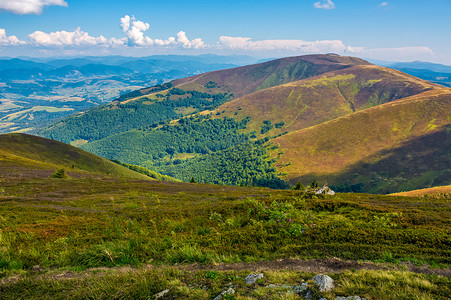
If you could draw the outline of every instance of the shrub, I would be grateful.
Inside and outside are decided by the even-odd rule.
[[[66,173],[64,169],[61,169],[57,171],[51,175],[51,178],[69,178],[69,177]]]

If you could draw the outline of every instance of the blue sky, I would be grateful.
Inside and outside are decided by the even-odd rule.
[[[420,60],[451,64],[451,0],[410,0],[310,0],[248,1],[244,0],[212,1],[197,0],[185,1],[167,0],[163,1],[107,0],[0,0],[0,56],[43,56],[104,55],[115,54],[135,56],[158,54],[242,54],[259,57],[274,57],[331,52],[381,60],[404,61]]]

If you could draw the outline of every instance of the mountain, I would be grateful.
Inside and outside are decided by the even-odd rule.
[[[385,193],[449,183],[449,139],[446,134],[450,122],[450,89],[420,79],[393,69],[373,65],[361,59],[328,54],[285,58],[248,66],[211,72],[173,81],[166,84],[140,90],[124,96],[109,104],[66,119],[40,132],[44,136],[76,144],[88,151],[108,158],[138,165],[187,181],[191,179],[201,182],[279,187],[287,186],[279,178],[285,179],[291,184],[315,180],[332,185],[338,190],[368,191]],[[425,158],[424,153],[433,153]]]
[[[311,77],[332,71],[343,69],[356,65],[366,65],[370,63],[357,58],[334,55],[307,55],[307,56],[283,58],[258,64],[231,69],[216,71],[173,81],[173,86],[186,90],[208,91],[208,83],[213,82],[218,91],[227,92],[232,94],[236,97],[240,97],[259,90]]]
[[[80,140],[92,141],[101,139],[114,134],[141,127],[178,118],[184,115],[215,108],[228,101],[262,89],[315,76],[321,74],[347,68],[356,65],[368,65],[369,63],[358,58],[344,57],[333,55],[310,55],[298,57],[285,58],[259,64],[211,72],[173,81],[164,85],[143,89],[124,96],[109,104],[88,111],[64,120],[39,132],[41,135],[68,143]],[[176,100],[183,97],[183,101],[161,101],[161,99]]]
[[[39,63],[15,58],[13,59],[0,59],[0,71],[4,72],[5,70],[22,69],[31,69],[50,70],[55,68],[51,66],[44,63]]]
[[[149,177],[131,170],[115,163],[77,148],[60,142],[26,134],[16,133],[0,134],[0,168],[4,168],[13,170],[26,170],[25,173],[32,173],[34,171],[40,174],[42,169],[48,173],[63,168],[72,176],[78,177],[88,174],[97,174],[139,179],[150,179]]]
[[[449,184],[451,160],[451,139],[450,132],[451,92],[448,88],[429,91],[371,108],[315,126],[293,132],[275,139],[274,143],[278,144],[284,152],[280,160],[280,170],[287,174],[286,179],[293,183],[315,180],[329,183],[341,191],[363,191],[385,193],[439,185]]]
[[[426,62],[419,61],[416,61],[412,62],[398,62],[387,65],[392,68],[399,69],[410,69],[425,70],[429,70],[434,72],[443,73],[451,73],[451,66],[449,66],[441,64]]]

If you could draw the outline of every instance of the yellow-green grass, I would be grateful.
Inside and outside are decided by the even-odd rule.
[[[357,296],[373,299],[387,300],[394,299],[410,300],[415,299],[449,299],[451,281],[449,277],[420,274],[398,271],[352,271],[336,274],[329,274],[335,281],[336,287],[330,292],[320,292],[310,280],[316,274],[310,273],[287,271],[269,271],[263,272],[264,277],[255,284],[246,286],[244,278],[252,271],[217,271],[213,270],[203,271],[180,270],[172,267],[153,269],[134,269],[130,268],[92,271],[87,274],[60,271],[55,273],[38,276],[23,276],[18,279],[0,285],[0,290],[3,299],[105,299],[155,299],[156,295],[167,290],[162,299],[213,299],[232,285],[235,293],[224,299],[305,299],[305,294],[298,294],[291,291],[291,287],[308,281],[313,291],[313,299],[325,298],[332,299],[336,297]]]
[[[64,143],[26,134],[16,133],[4,134],[0,136],[0,164],[18,164],[32,168],[51,170],[55,170],[63,168],[70,172],[78,172],[82,171],[113,176],[117,176],[140,179],[150,179],[149,177],[138,173],[105,159]]]
[[[419,197],[423,196],[424,197],[447,197],[445,196],[451,197],[451,185],[447,185],[449,186],[441,186],[429,188],[410,191],[397,193],[391,195],[400,196]]]
[[[217,84],[218,88],[212,89],[221,92],[226,92],[231,93],[238,97],[263,89],[293,81],[299,80],[311,77],[331,71],[342,69],[356,65],[367,65],[370,63],[357,58],[327,54],[325,55],[310,55],[295,57],[290,57],[248,66],[211,72],[173,81],[173,85],[184,90],[196,90],[204,92],[209,90],[204,86],[211,81]]]
[[[75,110],[72,108],[60,108],[48,106],[36,106],[29,109],[23,110],[18,112],[12,113],[2,118],[3,121],[11,121],[15,119],[19,118],[26,114],[43,111],[52,113],[55,112],[65,112]]]
[[[284,126],[279,129],[274,128],[266,135],[275,135],[285,132],[290,132],[309,127],[374,106],[402,98],[418,94],[431,89],[443,89],[438,86],[416,78],[398,71],[372,65],[359,65],[340,70],[331,72],[311,78],[284,84],[262,90],[226,103],[216,109],[217,113],[224,111],[226,116],[240,118],[251,116],[251,120],[248,126],[249,131],[255,130],[259,133],[263,120],[269,120],[274,123],[285,122]]]
[[[451,104],[451,89],[436,89],[427,91],[415,96],[405,98],[368,109],[279,137],[274,140],[284,152],[281,157],[280,163],[282,172],[287,173],[286,178],[293,182],[304,176],[309,174],[314,177],[325,175],[332,175],[350,170],[356,165],[365,163],[371,164],[386,158],[405,145],[418,139],[440,134],[441,143],[445,143],[448,130],[444,129],[450,124]],[[424,153],[416,153],[425,157],[432,154],[434,149],[431,148]],[[444,150],[441,144],[435,150]],[[434,123],[434,127],[432,129],[430,123]],[[431,142],[430,147],[436,146]],[[411,153],[416,149],[410,149]]]
[[[290,257],[307,258],[337,257],[343,259],[398,262],[403,260],[447,266],[451,263],[450,234],[450,204],[446,199],[415,198],[357,194],[339,194],[333,197],[321,197],[290,190],[285,191],[245,187],[234,187],[168,182],[127,180],[114,177],[91,177],[62,179],[22,175],[27,171],[16,164],[15,168],[0,169],[0,274],[5,275],[39,265],[43,268],[71,268],[80,269],[105,266],[138,265],[148,263],[205,263],[271,260]]]

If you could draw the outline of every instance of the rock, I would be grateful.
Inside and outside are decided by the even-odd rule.
[[[301,285],[297,285],[292,287],[292,291],[295,293],[299,294],[305,291],[308,287],[308,283],[302,283]]]
[[[39,265],[35,265],[32,267],[32,271],[34,272],[38,272],[42,271],[42,269]]]
[[[326,275],[320,274],[319,274],[315,276],[311,279],[318,285],[320,291],[324,292],[325,291],[331,291],[335,286],[334,287],[334,282],[332,278]]]
[[[224,291],[220,294],[214,298],[214,300],[218,300],[222,299],[224,295],[231,295],[235,293],[235,290],[231,287],[229,288],[225,291]]]
[[[315,194],[333,195],[335,195],[335,192],[327,186],[325,184],[324,186],[320,188],[316,188],[314,191]]]
[[[170,291],[168,290],[170,289],[168,289],[161,291],[161,292],[154,295],[155,299],[157,299],[161,298]]]
[[[253,284],[259,279],[261,279],[265,276],[261,273],[251,273],[253,274],[249,274],[245,279],[246,284],[249,285]]]

